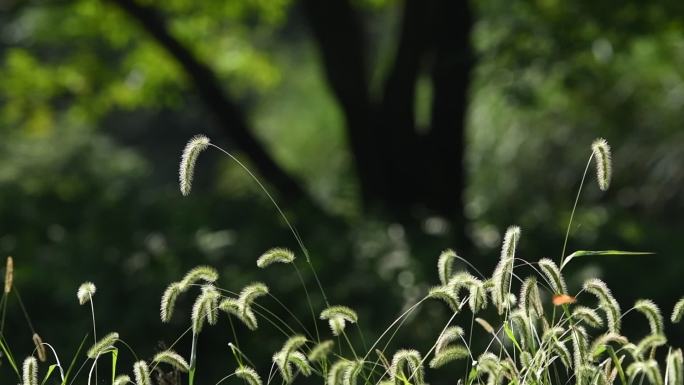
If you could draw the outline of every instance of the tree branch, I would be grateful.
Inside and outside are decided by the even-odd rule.
[[[302,188],[299,182],[279,166],[249,129],[242,111],[220,86],[220,81],[213,71],[204,63],[199,60],[193,53],[170,33],[163,19],[152,7],[140,4],[133,0],[111,0],[142,26],[170,55],[176,59],[187,75],[193,82],[201,99],[216,118],[223,132],[234,141],[238,148],[248,156],[260,174],[267,182],[275,187],[281,197],[291,203],[297,203],[315,206],[314,202]]]

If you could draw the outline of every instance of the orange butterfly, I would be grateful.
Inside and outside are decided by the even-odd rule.
[[[565,294],[556,294],[552,296],[552,301],[555,306],[560,306],[566,304],[572,304],[576,302],[576,297]]]

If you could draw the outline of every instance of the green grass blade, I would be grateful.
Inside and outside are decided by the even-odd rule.
[[[522,353],[523,350],[517,341],[514,334],[512,330],[508,325],[507,323],[504,323],[504,330],[509,339],[510,339],[518,350]]]
[[[67,370],[67,371],[64,376],[64,379],[61,385],[65,385],[67,382],[70,374],[72,370],[80,352],[81,351],[88,336],[88,334],[86,334],[82,340]]]
[[[41,385],[44,385],[47,381],[57,366],[57,364],[54,364],[50,365],[46,374],[42,382],[41,381]]]
[[[6,356],[8,361],[19,379],[21,380],[21,377],[18,368],[11,352],[6,344],[6,340],[5,340],[4,336],[0,336],[0,349],[2,349],[3,354]]]
[[[114,380],[116,376],[116,367],[118,355],[118,349],[114,348],[111,352],[112,356],[112,383],[114,383]]]
[[[573,259],[578,257],[587,256],[635,256],[652,255],[656,253],[651,252],[641,252],[614,250],[600,250],[596,251],[584,250],[578,250],[567,256],[560,268],[561,270]]]

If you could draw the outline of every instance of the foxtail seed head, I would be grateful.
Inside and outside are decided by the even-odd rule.
[[[237,369],[236,369],[234,373],[237,377],[242,379],[246,381],[250,385],[262,385],[262,381],[259,375],[254,369],[250,367],[243,366]]]
[[[334,341],[330,340],[326,340],[317,344],[310,352],[307,358],[310,362],[324,361],[329,354],[332,350],[334,346]]]
[[[682,297],[682,298],[678,300],[673,309],[673,311],[671,317],[671,321],[674,323],[679,323],[682,319],[684,316],[684,297]]]
[[[256,263],[259,268],[264,268],[274,263],[291,263],[294,261],[295,257],[294,253],[291,250],[283,248],[272,248],[264,253],[258,258]]]
[[[113,348],[114,343],[119,339],[119,333],[113,332],[102,338],[94,344],[90,348],[87,353],[87,356],[91,359],[95,359],[100,355]]]
[[[83,305],[91,301],[92,297],[96,291],[96,286],[91,282],[85,282],[78,287],[77,296],[80,305]]]
[[[120,375],[115,378],[113,384],[111,385],[126,385],[130,382],[130,377],[127,375]]]
[[[453,250],[447,249],[442,252],[439,257],[438,262],[438,272],[439,278],[442,284],[445,285],[449,282],[452,274],[453,263],[457,255]]]
[[[145,361],[142,360],[135,363],[133,368],[136,385],[152,385],[148,366]]]
[[[178,296],[183,290],[183,285],[179,282],[173,282],[166,288],[164,292],[161,300],[160,313],[161,320],[165,323],[169,322],[172,316],[175,307],[175,303]]]
[[[604,138],[597,138],[592,144],[592,151],[596,163],[597,179],[599,187],[602,191],[606,191],[609,187],[611,181],[612,173],[611,148]]]
[[[667,375],[666,380],[667,385],[684,385],[684,361],[682,353],[682,349],[677,349],[669,351],[667,358],[667,366],[666,371]]]
[[[217,271],[213,267],[207,266],[197,266],[186,273],[186,274],[180,283],[181,287],[181,291],[185,291],[189,287],[199,281],[204,281],[208,283],[212,283],[216,281],[219,276]]]
[[[11,290],[13,283],[13,273],[14,269],[13,258],[10,256],[8,256],[6,262],[6,267],[4,285],[4,292],[5,294],[9,294]]]
[[[180,165],[179,174],[180,189],[183,196],[188,196],[191,190],[195,166],[199,154],[209,146],[210,139],[203,135],[197,135],[190,139],[186,145],[183,151]]]
[[[179,371],[187,373],[189,370],[189,365],[185,359],[177,353],[168,349],[167,351],[163,351],[156,354],[153,359],[153,363],[165,363],[170,365]]]
[[[32,337],[38,357],[38,358],[41,362],[45,362],[47,358],[46,356],[46,352],[45,347],[41,338],[37,333],[34,333]]]
[[[635,310],[641,312],[648,320],[651,331],[651,334],[663,334],[664,326],[663,318],[661,312],[659,308],[653,301],[645,299],[641,299],[636,302],[634,306]]]
[[[23,381],[22,385],[38,385],[37,365],[37,361],[35,357],[30,356],[25,359],[23,363],[22,379]]]
[[[416,384],[424,384],[424,371],[421,354],[416,350],[411,349],[409,350],[403,349],[396,352],[393,357],[390,369],[390,373],[396,384],[397,383],[401,383],[401,375],[404,374],[406,380],[411,378],[415,380],[408,382]],[[408,370],[403,371],[405,366]]]

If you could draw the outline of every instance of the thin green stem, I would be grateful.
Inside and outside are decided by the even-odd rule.
[[[579,200],[581,193],[587,174],[589,168],[594,155],[593,151],[589,158],[584,171],[579,188],[578,189],[571,214],[566,231],[566,232],[561,255],[560,263],[561,269],[563,266],[563,261],[564,263],[566,249],[574,216]]]

